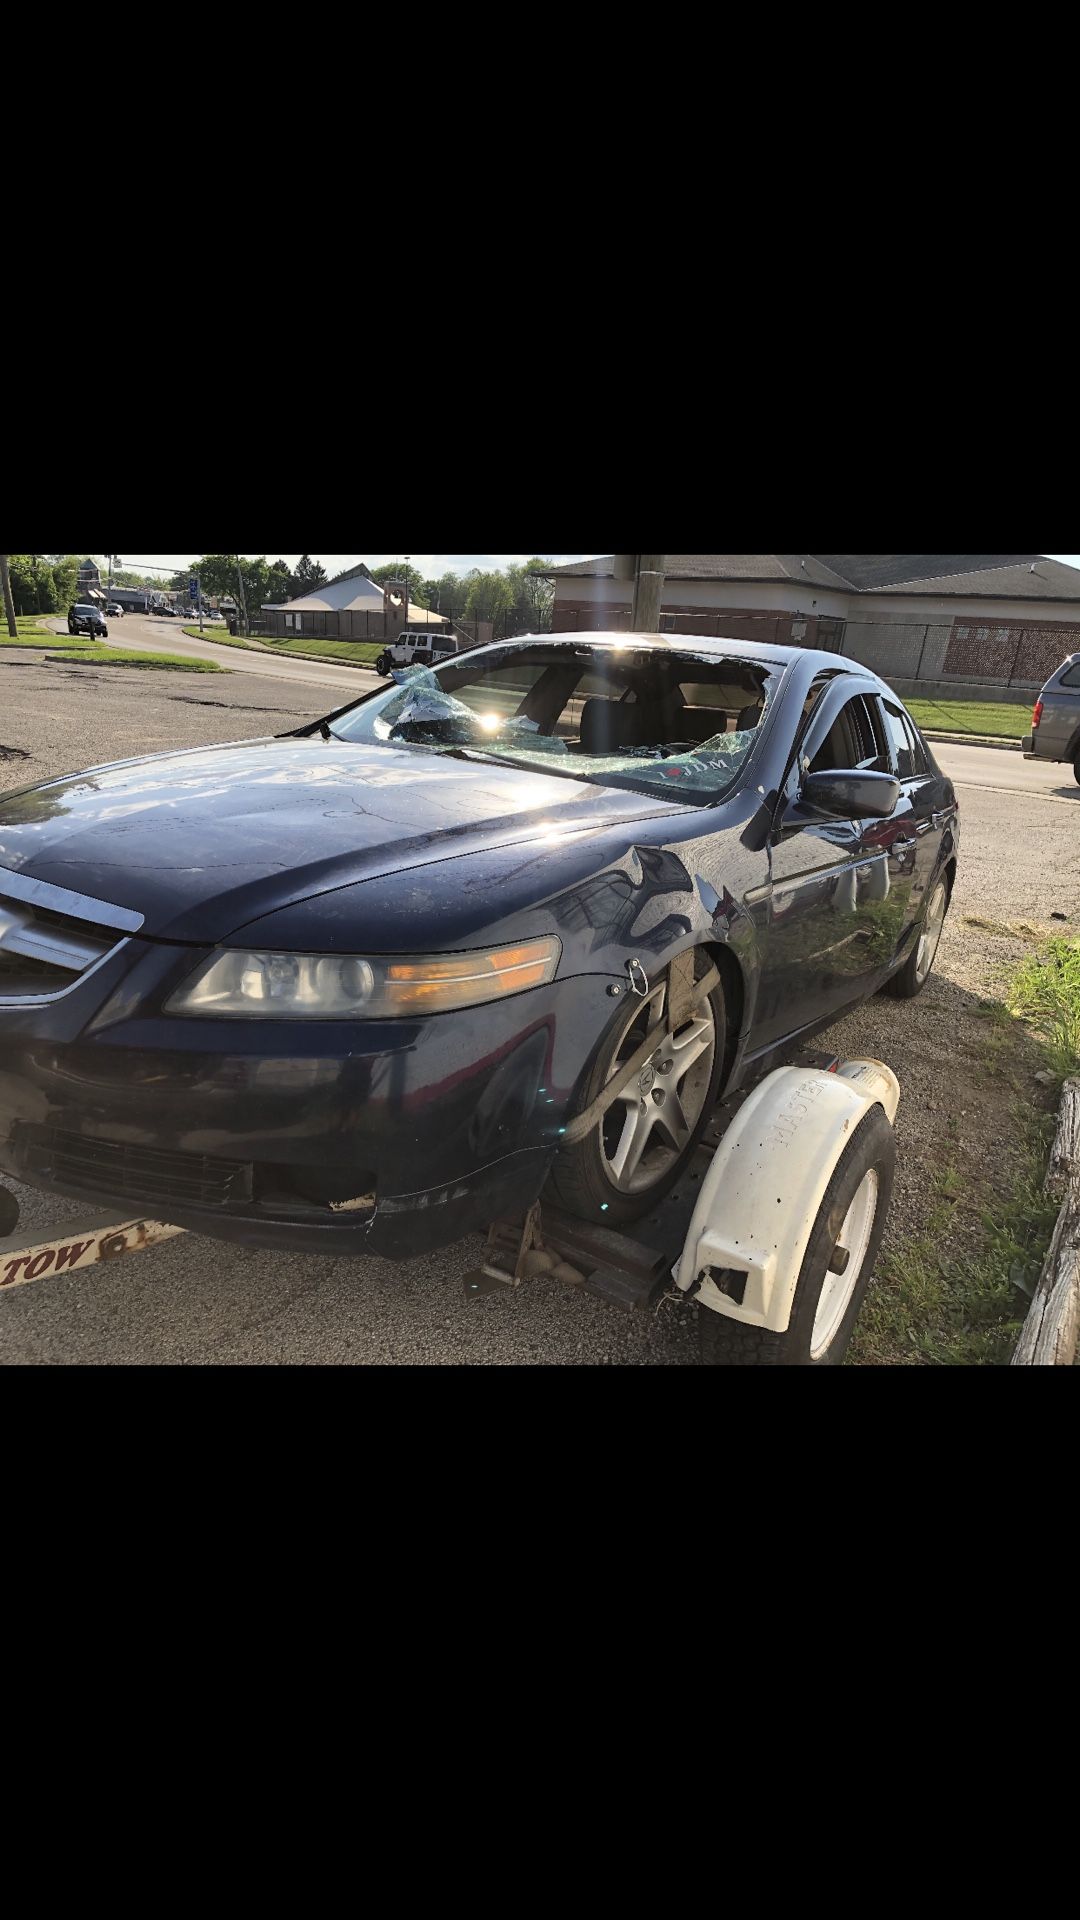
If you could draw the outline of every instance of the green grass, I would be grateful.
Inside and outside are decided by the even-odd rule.
[[[918,726],[926,731],[980,735],[1020,739],[1030,730],[1031,714],[1034,704],[1034,695],[1030,706],[988,702],[954,702],[949,700],[911,699],[906,704]]]
[[[1040,1036],[1049,1068],[1062,1079],[1080,1072],[1080,941],[1056,937],[1023,961],[1013,977],[1006,1003],[1008,1010]]]
[[[1056,1223],[1058,1208],[1042,1191],[1055,1120],[1017,1103],[1014,1116],[1020,1146],[1009,1189],[986,1206],[965,1203],[963,1183],[951,1166],[938,1179],[934,1208],[924,1234],[879,1259],[877,1273],[858,1320],[848,1360],[856,1365],[1008,1365]],[[967,1213],[961,1236],[949,1234],[959,1207]]]
[[[79,641],[72,639],[72,644],[48,653],[47,660],[97,664],[113,667],[144,669],[164,669],[193,672],[229,672],[215,661],[184,656],[174,656],[153,652],[128,651],[97,642]]]
[[[384,649],[384,643],[328,640],[322,637],[312,637],[281,640],[264,636],[264,645],[273,648],[274,653],[315,655],[320,658],[367,665],[373,662]]]
[[[850,1355],[853,1364],[1008,1365],[1056,1223],[1058,1206],[1042,1191],[1056,1117],[1033,1108],[1023,1080],[1017,1078],[1017,1022],[1036,1040],[1038,1057],[1059,1080],[1080,1072],[1080,942],[1057,937],[1043,943],[1016,967],[1001,1002],[985,1002],[988,1023],[982,1063],[992,1079],[1013,1086],[1012,1122],[1017,1150],[997,1192],[980,1198],[950,1165],[937,1179],[932,1213],[923,1233],[882,1257],[858,1321]],[[1030,930],[981,924],[989,931],[1030,934]]]
[[[202,633],[197,625],[184,625],[180,631],[194,638],[211,641],[215,644],[244,649],[248,647],[247,641],[239,636],[232,636],[224,625],[208,624]]]
[[[59,642],[58,635],[41,625],[41,621],[48,616],[16,616],[16,623],[19,637],[12,639],[8,633],[5,619],[0,618],[0,644],[11,647],[35,647],[56,646]],[[73,645],[77,636],[69,636]]]

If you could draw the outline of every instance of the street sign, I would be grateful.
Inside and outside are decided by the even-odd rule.
[[[199,589],[199,584],[196,576],[191,576],[189,583],[190,596],[193,600],[197,598]]]

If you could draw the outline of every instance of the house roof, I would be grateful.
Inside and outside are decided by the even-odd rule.
[[[310,593],[284,603],[266,603],[264,611],[313,612],[352,612],[381,613],[385,604],[383,587],[372,579],[366,566],[362,563],[320,585]],[[440,626],[448,625],[446,618],[409,602],[406,616],[408,624]]]
[[[859,594],[976,597],[1080,601],[1080,570],[1038,554],[979,555],[712,555],[668,555],[664,576],[669,580],[729,580],[749,583],[798,582]],[[573,563],[545,570],[549,577],[578,578],[614,577],[614,555]]]
[[[837,575],[815,555],[790,555],[678,554],[666,556],[665,578],[680,580],[736,579],[746,581],[801,581],[845,590],[848,583]],[[614,556],[603,556],[593,560],[568,564],[543,570],[545,577],[614,577]]]

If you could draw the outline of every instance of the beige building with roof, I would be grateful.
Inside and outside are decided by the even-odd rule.
[[[400,591],[374,581],[362,562],[306,595],[286,603],[266,605],[260,610],[270,637],[295,638],[304,636],[376,641],[390,641],[405,627],[449,628],[449,620],[412,603],[405,605],[404,582]]]
[[[898,685],[986,686],[996,696],[1015,688],[1018,699],[1039,688],[1070,652],[1080,651],[1080,571],[1042,555],[716,555],[667,555],[661,629],[814,647],[849,655]],[[631,617],[631,585],[614,577],[614,555],[549,570],[555,589],[553,632],[628,627]]]

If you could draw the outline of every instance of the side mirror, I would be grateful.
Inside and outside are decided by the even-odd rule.
[[[850,770],[810,773],[804,779],[799,798],[801,804],[840,819],[890,818],[900,799],[900,782],[892,775],[869,771]]]

